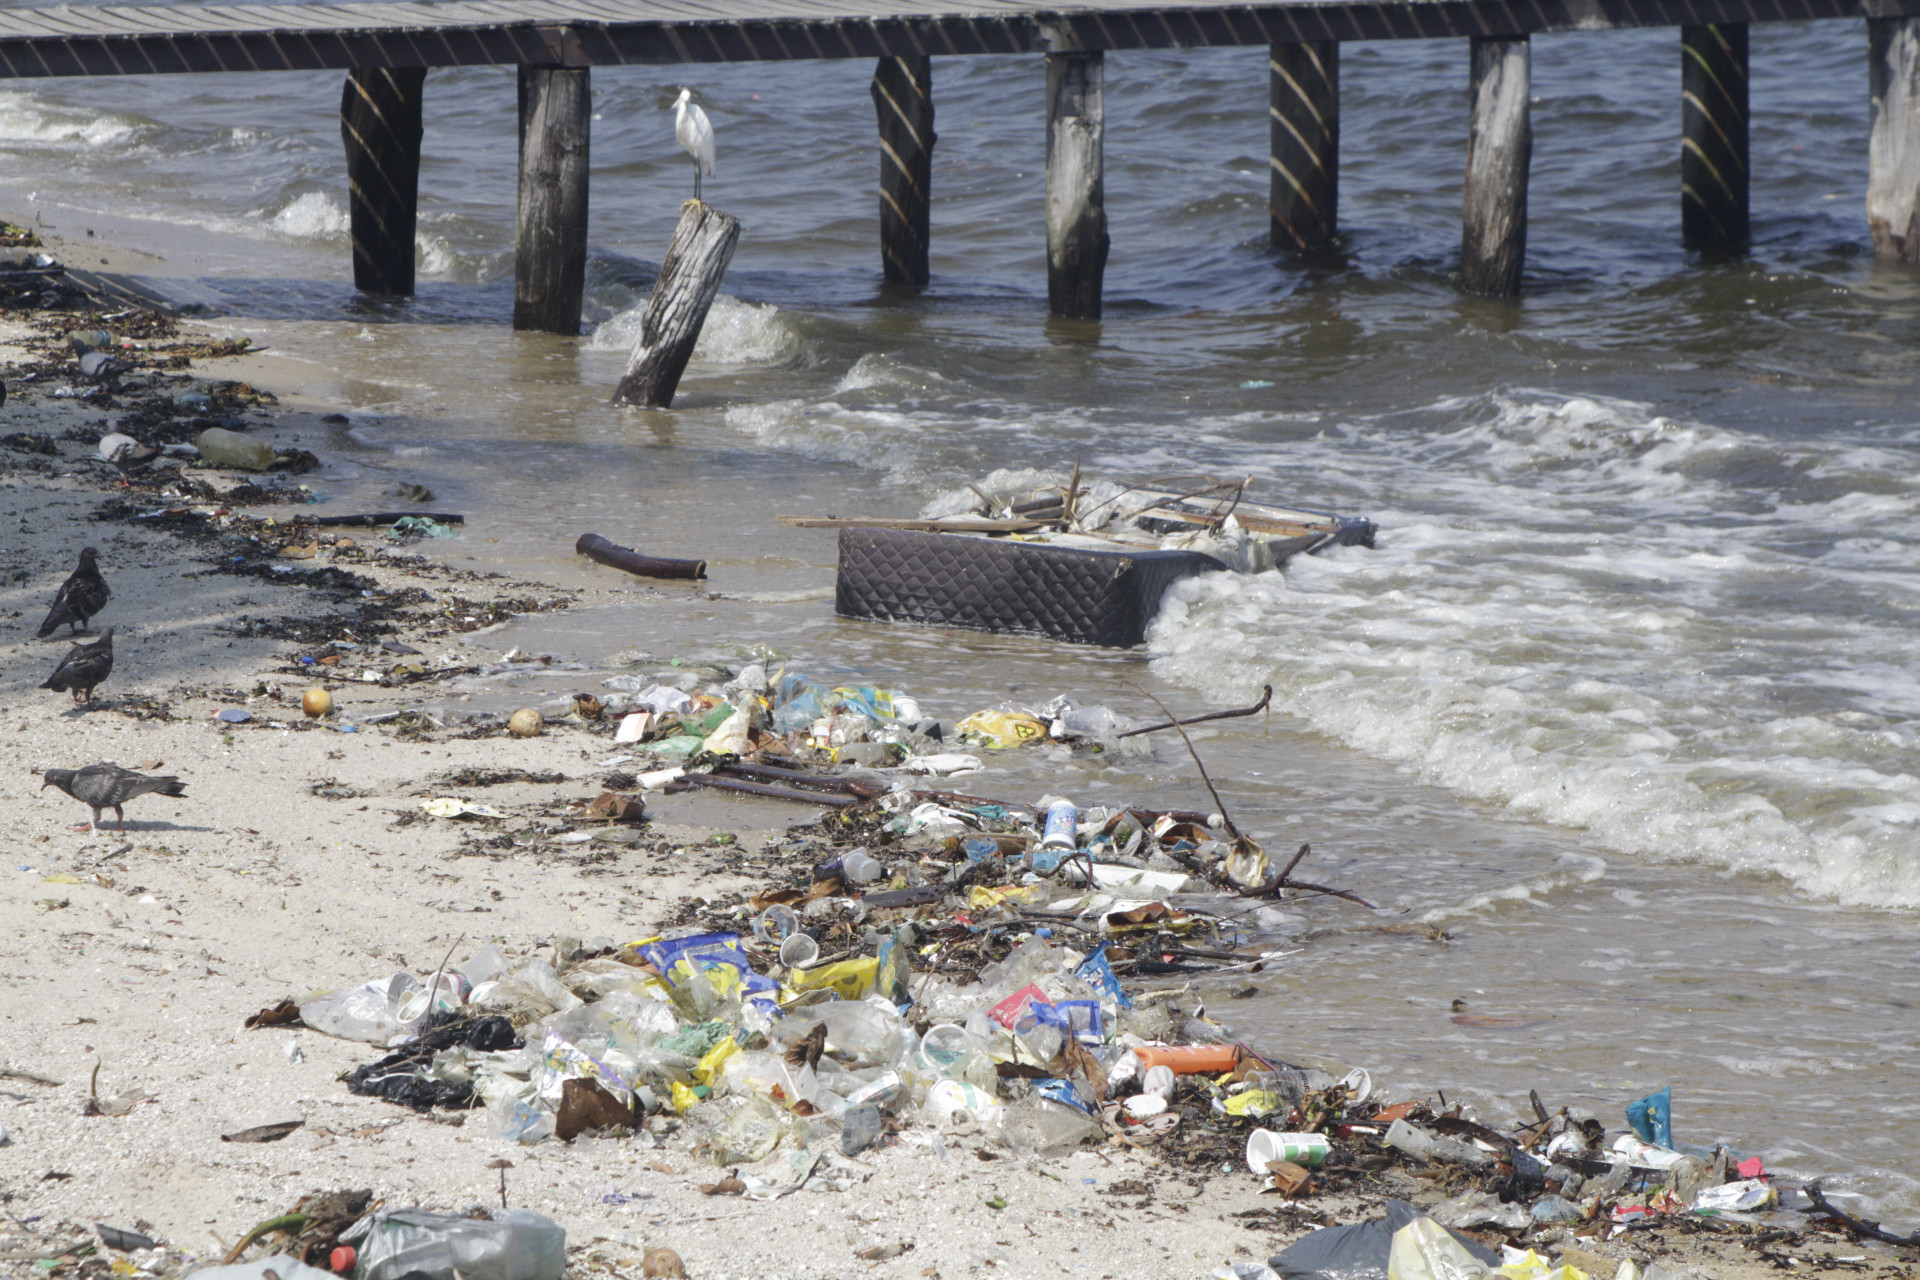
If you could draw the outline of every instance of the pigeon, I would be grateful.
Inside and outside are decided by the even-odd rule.
[[[111,806],[119,823],[118,830],[124,833],[124,803],[141,795],[155,793],[177,798],[185,796],[184,786],[176,776],[149,776],[109,763],[100,763],[77,769],[51,769],[44,774],[42,789],[52,785],[92,808],[92,828],[98,828],[102,810]]]
[[[150,465],[165,452],[160,446],[142,444],[125,434],[114,432],[103,437],[99,443],[100,456],[119,470],[123,476],[128,476]]]
[[[41,688],[72,692],[74,702],[91,701],[96,687],[111,673],[113,662],[112,638],[114,627],[106,627],[99,640],[91,644],[76,644],[62,660]]]
[[[81,552],[78,566],[61,587],[37,634],[39,638],[46,638],[62,623],[69,624],[72,634],[88,634],[87,625],[90,619],[104,608],[111,593],[97,566],[98,550],[87,546]]]

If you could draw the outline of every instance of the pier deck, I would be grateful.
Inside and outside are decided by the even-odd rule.
[[[1339,46],[1343,41],[1466,38],[1470,41],[1460,282],[1469,293],[1512,297],[1522,284],[1531,146],[1530,38],[1533,34],[1679,26],[1683,233],[1690,249],[1738,254],[1749,236],[1748,24],[1808,20],[1866,20],[1870,52],[1863,80],[1873,113],[1866,212],[1876,254],[1897,261],[1920,262],[1920,0],[1303,0],[1257,5],[1127,0],[1052,6],[1017,0],[401,0],[397,2],[0,8],[0,79],[339,69],[348,73],[341,110],[349,173],[356,283],[369,293],[411,293],[423,81],[430,68],[514,64],[521,75],[521,181],[516,324],[574,333],[584,257],[591,68],[834,58],[878,59],[872,90],[879,126],[882,269],[893,283],[925,284],[934,142],[932,59],[953,55],[1044,55],[1047,139],[1049,300],[1056,315],[1097,320],[1108,248],[1103,185],[1103,58],[1108,51],[1224,46],[1269,47],[1272,243],[1285,254],[1337,254]]]

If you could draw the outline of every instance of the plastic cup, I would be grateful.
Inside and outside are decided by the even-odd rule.
[[[884,866],[863,850],[856,850],[842,857],[842,869],[848,879],[856,883],[866,883],[879,879],[884,873]]]
[[[1318,1167],[1324,1164],[1330,1155],[1330,1144],[1324,1135],[1312,1133],[1279,1133],[1257,1128],[1250,1135],[1245,1152],[1250,1171],[1263,1177],[1267,1175],[1269,1162],[1283,1160],[1309,1167]]]
[[[790,968],[803,966],[812,962],[819,954],[817,943],[806,933],[796,933],[782,941],[778,954],[781,963]]]
[[[1156,1065],[1147,1070],[1142,1081],[1142,1092],[1155,1095],[1165,1101],[1170,1100],[1175,1090],[1176,1078],[1172,1069],[1165,1065]]]

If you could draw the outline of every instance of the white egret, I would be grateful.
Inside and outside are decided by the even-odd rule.
[[[695,161],[695,202],[701,200],[701,175],[712,176],[715,170],[715,146],[713,129],[707,115],[701,107],[691,102],[691,90],[683,88],[674,104],[676,116],[675,133],[678,143]]]

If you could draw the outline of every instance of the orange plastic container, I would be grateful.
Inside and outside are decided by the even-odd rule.
[[[1157,1065],[1164,1065],[1177,1074],[1222,1072],[1232,1070],[1238,1062],[1239,1050],[1233,1045],[1192,1045],[1188,1046],[1148,1046],[1136,1048],[1132,1051],[1139,1060],[1143,1071]]]

